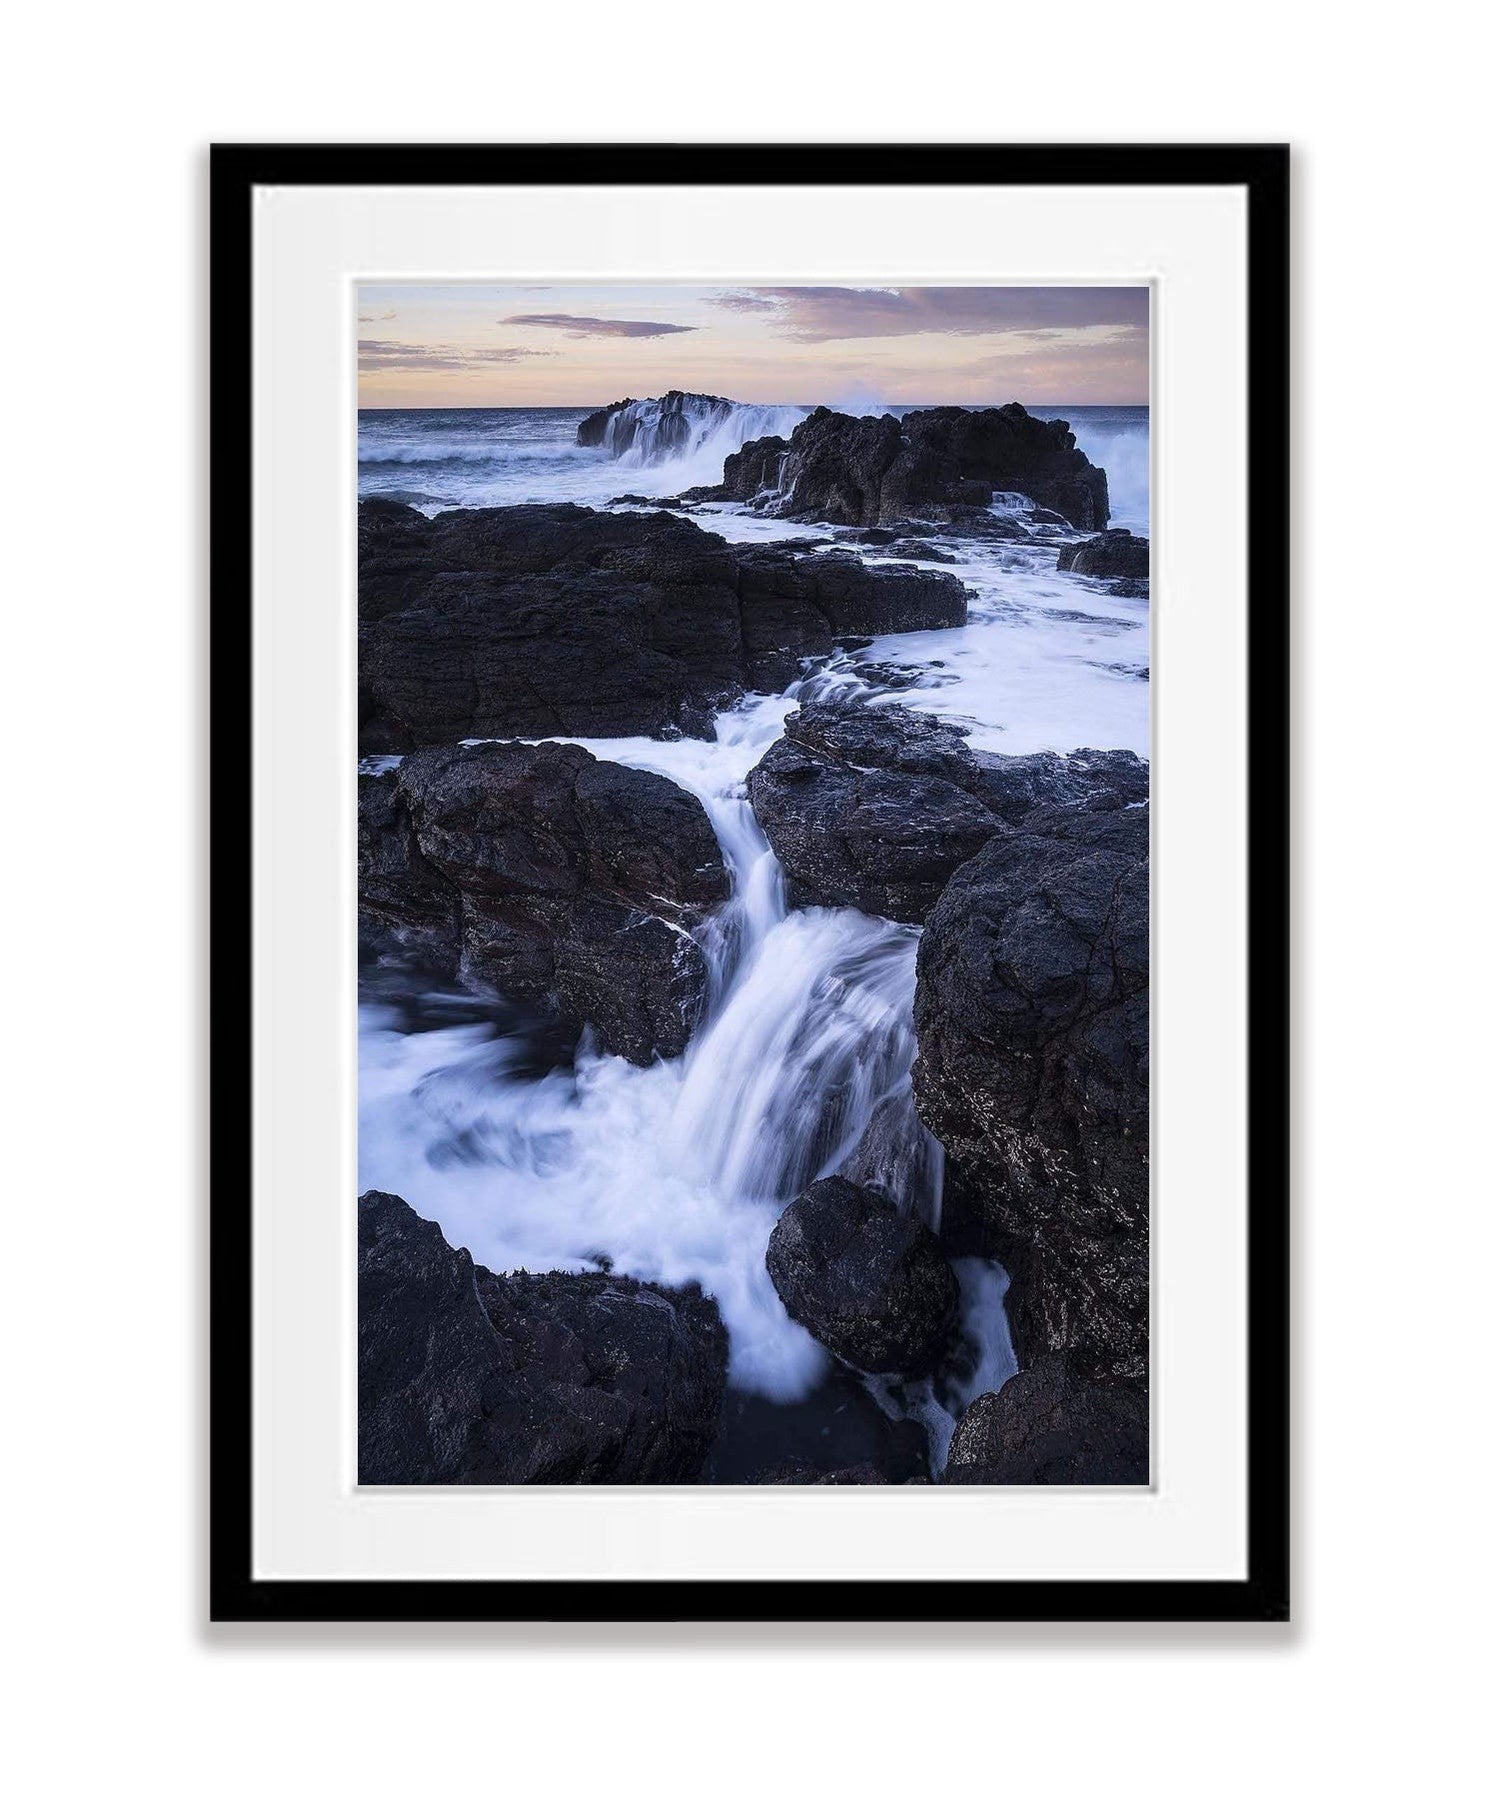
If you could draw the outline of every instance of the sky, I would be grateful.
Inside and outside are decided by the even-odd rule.
[[[677,388],[759,403],[859,405],[1028,403],[1148,404],[1148,289],[1143,287],[707,287],[676,285],[557,286],[553,285],[364,285],[358,292],[359,404],[370,407],[594,407]]]

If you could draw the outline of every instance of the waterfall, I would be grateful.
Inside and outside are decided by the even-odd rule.
[[[658,398],[633,400],[611,413],[604,428],[603,447],[621,466],[641,468],[670,463],[681,472],[680,486],[716,483],[722,479],[724,459],[748,442],[767,436],[787,436],[806,415],[806,407],[746,404],[716,397],[672,391]]]
[[[763,1261],[778,1212],[813,1180],[843,1168],[884,1187],[894,1201],[934,1225],[940,1200],[941,1156],[914,1112],[910,1080],[917,929],[846,909],[788,909],[781,870],[744,796],[744,775],[778,733],[798,690],[724,716],[714,742],[616,739],[586,747],[667,775],[703,800],[732,875],[732,898],[698,933],[711,970],[708,1009],[684,1057],[642,1069],[581,1046],[573,1064],[536,1075],[512,1027],[470,1022],[404,1035],[377,1003],[361,1008],[361,1184],[398,1192],[495,1270],[600,1267],[674,1285],[694,1278],[716,1296],[731,1339],[731,1379],[743,1389],[786,1400],[805,1396],[826,1373],[827,1355],[780,1307]]]

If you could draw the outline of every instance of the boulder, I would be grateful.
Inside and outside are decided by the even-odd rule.
[[[957,1307],[958,1282],[931,1232],[914,1217],[904,1216],[881,1196],[836,1176],[818,1181],[784,1210],[772,1234],[765,1259],[773,1284],[789,1314],[840,1359],[862,1372],[916,1374],[931,1368],[938,1359]]]
[[[1126,1485],[1147,1484],[1149,1479],[1149,1422],[1147,1394],[1135,1385],[1103,1385],[1080,1377],[1063,1355],[1050,1355],[1012,1377],[996,1392],[982,1394],[966,1409],[952,1438],[943,1477],[944,1484]]]
[[[416,952],[444,952],[433,967],[497,989],[509,998],[542,1004],[578,1026],[591,1025],[604,1049],[640,1063],[680,1054],[702,1009],[707,983],[707,963],[689,931],[729,894],[729,879],[711,826],[699,801],[662,776],[598,760],[576,745],[495,743],[415,752],[392,774],[361,781],[361,922],[365,941],[378,949],[393,941]],[[383,859],[363,853],[367,837]]]
[[[714,1302],[695,1287],[671,1289],[610,1275],[552,1273],[495,1275],[446,1243],[441,1231],[394,1195],[371,1190],[358,1200],[358,1476],[361,1484],[534,1484],[690,1482],[697,1477],[716,1432],[727,1367],[727,1339]]]
[[[1066,545],[1058,552],[1058,570],[1091,577],[1139,581],[1149,578],[1149,540],[1124,529],[1112,529],[1079,543]]]
[[[1066,758],[1048,752],[1014,757],[973,752],[956,726],[895,706],[873,706],[823,701],[805,704],[786,720],[784,734],[751,772],[747,786],[756,816],[784,867],[793,904],[847,905],[903,922],[924,922],[952,874],[996,834],[1042,805],[1118,807],[1148,794],[1148,766],[1128,752],[1080,751]]]
[[[1010,1270],[1010,1330],[1023,1368],[1050,1350],[1074,1351],[1075,1366],[1091,1377],[1144,1381],[1148,1350],[1149,1069],[1149,807],[1129,805],[1108,810],[1044,807],[995,837],[953,876],[930,915],[919,950],[915,1018],[920,1050],[912,1077],[918,1112],[948,1153],[943,1234],[960,1221],[981,1232],[982,1248]]]
[[[779,548],[734,547],[685,518],[665,512],[606,513],[566,504],[446,512],[432,519],[388,501],[365,501],[360,508],[360,732],[365,751],[397,751],[472,738],[707,733],[712,713],[751,688],[778,691],[795,677],[804,658],[827,655],[837,635],[935,628],[965,622],[966,590],[946,572],[887,567],[867,570],[853,555],[811,555]]]

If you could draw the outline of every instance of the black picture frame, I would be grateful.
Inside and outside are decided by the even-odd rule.
[[[262,145],[216,145],[211,152],[211,1066],[209,1606],[212,1621],[530,1621],[845,1622],[1056,1621],[1284,1621],[1290,1616],[1289,1253],[1289,151],[1285,145],[510,145]],[[244,1001],[250,933],[251,651],[251,212],[256,187],[308,185],[681,184],[686,170],[693,185],[1161,185],[1242,187],[1248,216],[1248,731],[1248,1398],[1247,1576],[1242,1580],[633,1581],[258,1580],[252,1570],[250,1041]]]

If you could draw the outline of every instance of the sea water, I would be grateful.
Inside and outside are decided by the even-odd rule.
[[[371,980],[360,1015],[360,1185],[395,1191],[493,1270],[603,1268],[672,1285],[695,1280],[716,1298],[730,1338],[730,1382],[746,1391],[787,1402],[807,1395],[829,1370],[825,1351],[785,1313],[765,1271],[765,1247],[780,1209],[811,1181],[844,1166],[877,1113],[888,1165],[875,1177],[895,1203],[935,1226],[941,1218],[941,1150],[918,1121],[910,1093],[917,930],[848,909],[788,909],[780,868],[746,800],[745,779],[801,699],[837,693],[916,708],[961,723],[975,747],[1009,753],[1094,747],[1149,751],[1149,604],[1056,569],[1057,544],[1040,538],[1018,542],[941,539],[971,597],[965,628],[888,636],[837,656],[776,697],[752,697],[718,717],[712,741],[580,740],[596,755],[666,775],[702,800],[732,876],[732,898],[699,933],[711,972],[708,1012],[683,1056],[645,1069],[597,1052],[586,1032],[573,1055],[537,1059],[532,1026],[497,1000],[491,1012],[448,995],[462,1022],[446,1023],[440,994],[420,1019]],[[566,500],[602,508],[626,493],[652,498],[718,479],[724,456],[750,438],[792,429],[803,408],[707,410],[669,447],[651,417],[622,454],[576,446],[580,409],[377,411],[360,413],[360,494],[395,497],[424,510]],[[939,1464],[956,1415],[975,1393],[995,1388],[1015,1367],[1002,1314],[1003,1270],[971,1258],[962,1262],[963,1366],[945,1383],[870,1383],[886,1409],[923,1419]],[[1109,473],[1112,522],[1148,532],[1148,415],[1145,408],[1031,409],[1068,418],[1084,450]],[[715,504],[693,514],[699,524],[734,541],[806,537],[810,528],[741,507]],[[849,535],[815,526],[812,533],[846,545]]]

